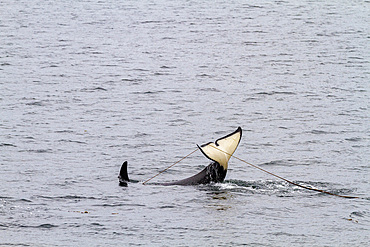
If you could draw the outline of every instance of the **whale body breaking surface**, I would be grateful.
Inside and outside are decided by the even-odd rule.
[[[228,166],[228,162],[232,155],[235,151],[239,144],[242,136],[242,131],[241,127],[238,127],[237,130],[225,136],[218,139],[214,142],[210,142],[197,147],[201,150],[201,151],[207,158],[211,160],[211,163],[198,173],[190,177],[180,180],[172,182],[164,183],[159,183],[159,185],[194,185],[214,183],[218,183],[223,182],[226,176]],[[120,171],[118,178],[119,178],[119,185],[126,187],[130,181],[127,171],[128,162],[126,160],[122,165]]]

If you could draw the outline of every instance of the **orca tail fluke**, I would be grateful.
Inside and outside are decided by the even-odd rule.
[[[119,185],[122,186],[127,187],[127,182],[129,182],[130,181],[128,176],[127,169],[128,162],[126,160],[122,165],[120,171],[118,178],[119,178]]]
[[[238,146],[242,136],[242,131],[241,127],[238,127],[237,130],[230,134],[220,138],[214,142],[210,142],[202,145],[198,147],[205,156],[211,160],[216,162],[220,164],[224,169],[226,171],[228,166],[228,162],[232,155],[235,151]]]

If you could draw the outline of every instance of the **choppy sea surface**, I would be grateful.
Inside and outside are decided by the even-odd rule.
[[[12,1],[0,1],[0,246],[366,246],[370,241],[369,111],[370,37],[370,1],[330,1],[303,0],[281,1],[202,0],[196,1],[99,1],[95,0],[75,1]],[[197,186],[159,186],[154,183],[171,181],[195,174],[210,162],[199,151],[145,185],[141,183],[196,149],[196,144],[207,143],[234,131],[239,126],[243,127],[243,138],[234,155],[255,165],[298,183],[342,195],[358,196],[358,199],[346,199],[296,187],[260,171],[234,158],[230,160],[225,183]],[[127,187],[119,187],[117,178],[120,166],[126,159],[129,163],[129,177],[135,181]]]

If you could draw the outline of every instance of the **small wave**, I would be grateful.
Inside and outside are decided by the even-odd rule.
[[[21,199],[17,200],[20,202],[32,202],[32,201],[28,199],[23,198]]]
[[[354,138],[349,138],[345,139],[346,141],[353,142],[357,142],[362,141],[362,138],[356,137],[352,137]]]
[[[45,106],[45,104],[41,101],[33,101],[35,102],[26,103],[26,105],[33,106]]]
[[[148,72],[151,70],[140,68],[135,68],[131,70],[135,71],[146,72]],[[150,54],[150,52],[148,52],[146,53]]]
[[[242,43],[245,45],[248,46],[257,46],[261,44],[260,42],[248,41]]]
[[[65,139],[61,139],[61,140],[58,141],[61,142],[66,142],[73,143],[84,144],[88,144],[86,142],[80,141],[69,140]]]
[[[141,21],[140,24],[152,24],[152,23],[156,24],[161,23],[161,21],[155,20],[148,20],[146,21]]]
[[[215,88],[203,88],[201,89],[200,90],[200,91],[209,92],[221,92],[221,91]]]
[[[160,72],[155,72],[154,74],[155,76],[168,75],[172,75],[170,73]]]
[[[57,133],[72,133],[75,131],[69,130],[60,130],[56,131],[53,132]]]
[[[44,228],[48,229],[56,227],[59,227],[56,225],[51,224],[45,223],[47,224],[42,224],[35,227],[36,228]]]
[[[176,206],[166,205],[165,206],[161,206],[158,208],[163,209],[167,209],[176,208]]]
[[[92,206],[105,207],[121,207],[128,206],[133,207],[131,206],[136,207],[144,207],[147,205],[139,204],[134,204],[120,203],[116,203],[110,204],[104,203],[106,204],[97,204]]]
[[[258,95],[266,95],[270,96],[275,95],[294,95],[297,93],[286,91],[273,91],[269,92],[260,92],[255,94]]]
[[[208,74],[202,73],[204,74],[199,74],[196,76],[201,77],[206,77],[211,78],[212,76]]]
[[[128,78],[122,78],[121,81],[132,82],[137,82],[141,81],[141,79],[133,78],[134,79]]]
[[[307,133],[309,133],[318,135],[325,134],[339,134],[336,132],[331,132],[320,130],[315,130],[317,129],[313,130]]]
[[[103,91],[108,91],[108,90],[102,87],[95,87],[93,88],[84,88],[79,91],[84,92],[88,92]]]
[[[8,143],[0,143],[0,147],[18,147],[16,145]]]
[[[54,151],[51,149],[30,149],[26,150],[21,150],[18,152],[22,152],[37,153],[51,153]]]
[[[0,199],[13,199],[13,197],[0,196]]]
[[[54,196],[45,196],[39,195],[38,198],[41,198],[51,200],[100,200],[103,198],[90,197],[74,195],[58,196],[52,197]]]
[[[95,222],[90,224],[92,226],[99,226],[103,227],[105,225]]]
[[[0,229],[2,230],[4,230],[10,227],[9,226],[8,224],[0,223]]]
[[[304,234],[293,234],[285,232],[281,232],[281,231],[279,232],[271,233],[272,235],[277,236],[285,236],[289,237],[298,236],[304,236]]]
[[[164,91],[160,90],[156,91],[146,91],[134,92],[131,94],[155,94],[164,93]]]
[[[254,97],[250,96],[252,97],[248,97],[244,99],[243,98],[243,102],[254,101],[256,101],[254,100],[258,101],[263,99],[256,97]]]
[[[289,166],[293,164],[291,163],[295,161],[293,160],[289,160],[290,159],[286,160],[276,160],[268,162],[266,162],[259,165],[261,166]]]
[[[29,244],[19,243],[8,243],[4,242],[6,243],[1,243],[1,246],[18,246],[16,247],[21,246],[33,246]]]
[[[364,217],[368,214],[367,213],[366,211],[355,211],[351,213],[350,216],[351,217]]]
[[[33,228],[48,229],[55,228],[59,226],[57,225],[46,223],[43,224],[37,225],[26,225],[18,224],[6,225],[4,226],[8,228],[11,227],[15,226],[13,227],[24,228]]]
[[[133,138],[140,138],[149,136],[152,134],[148,134],[143,132],[139,132],[133,136],[135,137]]]
[[[177,67],[172,66],[162,66],[159,68],[164,69],[173,69]]]

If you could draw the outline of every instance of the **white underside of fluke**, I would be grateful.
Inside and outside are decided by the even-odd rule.
[[[211,160],[218,162],[226,171],[227,169],[229,160],[236,149],[237,148],[242,136],[242,129],[239,127],[236,131],[230,134],[215,141],[214,143],[212,142],[198,146],[199,148],[205,156]]]

